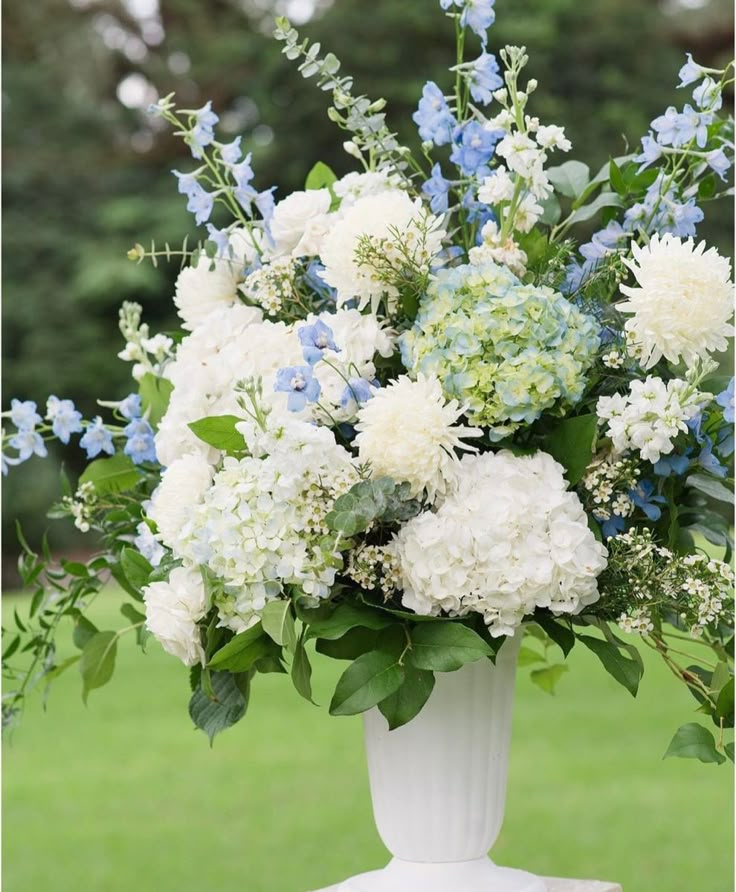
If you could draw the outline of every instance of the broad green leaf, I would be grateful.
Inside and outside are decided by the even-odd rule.
[[[375,650],[361,656],[348,667],[339,680],[329,708],[330,715],[351,715],[361,713],[375,706],[396,691],[403,682],[405,675],[404,667],[399,666],[397,654],[379,650]]]
[[[578,161],[572,160],[555,167],[549,168],[547,172],[548,178],[558,192],[573,199],[578,197],[590,182],[590,171],[587,165]]]
[[[234,675],[229,672],[211,672],[210,677],[210,685],[213,698],[207,695],[200,684],[194,692],[189,703],[189,715],[196,726],[207,733],[211,745],[216,734],[238,722],[246,712],[250,689],[250,673]]]
[[[81,654],[76,654],[65,659],[45,672],[43,677],[46,684],[48,685],[62,674],[69,668],[81,660]]]
[[[120,610],[122,614],[130,621],[131,625],[136,626],[136,640],[139,646],[145,651],[145,645],[151,634],[145,626],[145,615],[135,608],[132,604],[126,602],[121,605]]]
[[[300,637],[296,645],[293,657],[291,672],[292,681],[297,692],[305,699],[314,703],[312,697],[311,676],[312,672],[311,665],[304,644],[303,637]]]
[[[86,641],[82,653],[79,665],[83,683],[82,699],[86,703],[89,692],[106,684],[110,679],[114,671],[117,645],[117,636],[115,632],[109,631],[103,631],[95,634]]]
[[[312,168],[307,176],[305,184],[305,190],[316,190],[331,187],[333,183],[337,180],[337,176],[328,165],[323,162],[319,161]]]
[[[565,657],[570,653],[575,643],[575,636],[571,629],[566,626],[562,620],[558,620],[551,616],[543,613],[538,613],[535,617],[535,622],[543,629],[550,639],[561,648]]]
[[[542,668],[533,670],[530,675],[532,681],[547,693],[554,694],[556,686],[560,679],[570,668],[564,664],[553,664]]]
[[[732,763],[734,762],[734,742],[732,741],[725,744],[724,749],[725,753]]]
[[[579,482],[592,458],[597,432],[597,415],[589,414],[564,419],[558,423],[552,432],[544,439],[543,448],[565,468],[568,481],[572,487]]]
[[[701,474],[693,474],[687,478],[686,483],[704,493],[712,498],[733,505],[734,497],[733,491],[720,482],[708,476]]]
[[[641,665],[634,659],[624,656],[616,645],[591,636],[578,635],[578,640],[596,654],[606,670],[635,697],[642,673]]]
[[[620,195],[627,195],[628,189],[621,170],[614,159],[612,158],[609,164],[609,181],[612,188]]]
[[[465,664],[492,655],[493,651],[489,646],[476,632],[464,625],[456,623],[435,623],[418,625],[411,633],[411,647],[407,654],[407,659],[415,668],[436,671],[453,671]]]
[[[269,639],[265,636],[261,625],[257,624],[249,629],[236,635],[222,648],[215,653],[207,664],[209,668],[237,673],[244,672],[250,669],[257,660],[269,653]]]
[[[697,723],[689,723],[680,727],[675,734],[663,758],[673,757],[686,758],[695,758],[705,763],[713,763],[720,764],[725,761],[725,756],[717,750],[714,738],[711,732]]]
[[[230,454],[242,452],[246,447],[243,435],[236,430],[236,426],[244,419],[231,415],[205,417],[187,425],[199,439],[211,446]]]
[[[716,703],[716,718],[723,721],[724,727],[733,727],[734,723],[734,679],[730,678],[719,691]]]
[[[264,632],[277,644],[283,646],[292,653],[296,650],[297,636],[295,623],[290,600],[270,600],[261,612],[261,621]]]
[[[146,373],[139,383],[139,392],[144,410],[151,425],[155,428],[167,410],[173,387],[172,383],[167,379],[156,376],[150,373]]]
[[[607,191],[600,194],[594,201],[589,204],[579,208],[573,213],[569,219],[569,223],[578,223],[586,221],[597,215],[600,210],[609,207],[623,207],[623,201],[616,193]]]
[[[552,193],[549,197],[539,202],[543,209],[543,213],[539,220],[540,223],[551,226],[557,223],[561,216],[561,207],[558,198]]]
[[[521,668],[540,662],[544,663],[547,659],[542,655],[528,647],[521,647],[518,657],[518,666]]]
[[[317,639],[315,646],[316,651],[333,659],[346,660],[353,660],[367,652],[376,649],[378,634],[375,630],[357,627],[348,631],[341,637],[335,640]]]
[[[348,631],[356,627],[361,627],[374,630],[382,629],[392,624],[392,620],[387,616],[374,609],[345,602],[338,605],[330,616],[308,625],[306,634],[308,638],[318,638],[332,640],[340,638]]]
[[[434,674],[429,671],[416,669],[407,665],[404,669],[405,676],[404,680],[398,689],[378,704],[379,709],[388,722],[389,730],[393,730],[411,721],[422,709],[432,692],[435,683]]]
[[[138,591],[140,591],[148,584],[153,568],[149,561],[134,548],[127,547],[122,550],[120,557],[120,563],[126,578],[132,587]]]
[[[115,492],[122,492],[134,488],[141,478],[138,470],[130,458],[121,452],[109,458],[97,459],[89,464],[79,479],[79,484],[92,483],[97,493],[102,495]]]
[[[72,638],[74,644],[78,649],[83,650],[88,641],[98,633],[99,629],[89,620],[84,615],[80,615],[76,618],[73,631]]]

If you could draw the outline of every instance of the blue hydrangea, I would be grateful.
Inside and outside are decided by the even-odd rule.
[[[448,209],[449,204],[448,197],[450,182],[442,176],[440,163],[435,163],[432,168],[431,177],[422,186],[422,192],[430,198],[430,208],[436,214],[445,213]]]
[[[417,110],[411,118],[417,125],[420,138],[425,142],[431,142],[439,146],[451,143],[453,132],[457,125],[457,121],[450,110],[444,95],[436,83],[429,81],[424,86]]]
[[[17,399],[11,399],[10,420],[18,430],[31,430],[38,424],[43,420],[37,411],[37,404],[32,401],[21,401]]]
[[[477,121],[470,121],[455,130],[453,134],[453,148],[450,159],[460,170],[465,176],[486,176],[490,174],[488,163],[493,156],[496,144],[504,135],[503,131],[489,130]]]
[[[61,400],[53,394],[47,401],[47,411],[46,418],[52,422],[52,430],[55,436],[64,444],[68,444],[72,433],[82,432],[82,415],[75,407],[73,402],[67,399]]]
[[[492,101],[493,92],[504,86],[504,81],[500,74],[500,69],[495,55],[483,52],[472,64],[467,71],[468,82],[472,99],[477,103],[487,105]]]
[[[319,398],[321,387],[319,382],[314,376],[311,365],[282,368],[278,370],[274,386],[274,390],[278,392],[285,392],[289,394],[287,404],[288,410],[296,412],[304,409],[308,402],[316,402]]]
[[[102,452],[112,455],[115,451],[111,432],[104,426],[101,416],[96,416],[92,422],[88,422],[83,435],[80,440],[80,447],[85,450],[88,459],[92,459],[98,456]]]
[[[146,419],[137,418],[130,421],[123,432],[127,439],[123,452],[130,457],[135,464],[140,464],[144,462],[157,462],[153,430]]]
[[[414,326],[401,337],[402,361],[410,372],[427,374],[440,380],[446,395],[467,406],[470,422],[488,428],[492,441],[500,440],[549,411],[563,412],[583,398],[587,371],[593,364],[600,342],[600,327],[595,319],[577,309],[560,294],[546,288],[521,283],[506,267],[487,264],[479,266],[465,265],[439,271],[421,302]]]
[[[304,357],[310,366],[320,361],[327,350],[339,352],[339,348],[336,346],[331,328],[318,318],[314,323],[300,327],[297,333]]]

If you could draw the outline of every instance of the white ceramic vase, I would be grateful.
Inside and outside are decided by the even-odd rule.
[[[499,833],[503,821],[515,675],[520,636],[506,641],[500,650],[495,665],[486,659],[471,663],[452,673],[437,672],[434,691],[420,714],[407,725],[390,732],[378,708],[364,714],[365,739],[374,815],[379,834],[393,857],[385,869],[358,875],[332,888],[333,892],[545,892],[545,883],[530,874],[494,865],[487,855]]]

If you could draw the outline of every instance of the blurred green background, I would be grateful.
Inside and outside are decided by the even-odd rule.
[[[173,325],[171,297],[177,268],[135,266],[125,256],[134,241],[181,241],[191,225],[169,170],[189,166],[180,144],[144,114],[148,103],[173,90],[182,106],[195,107],[212,98],[226,135],[243,133],[262,189],[277,183],[280,195],[302,186],[306,171],[320,158],[342,174],[351,164],[325,114],[326,98],[298,75],[268,36],[274,12],[283,13],[340,57],[361,91],[390,99],[390,121],[407,141],[415,140],[410,116],[426,79],[446,82],[453,38],[435,0],[9,0],[3,5],[4,83],[3,405],[14,395],[43,403],[49,392],[75,399],[89,417],[98,398],[123,398],[130,390],[129,366],[117,360],[117,309],[125,298],[140,301],[153,330]],[[4,753],[4,878],[7,891],[175,892],[201,886],[262,892],[303,892],[386,861],[372,824],[358,720],[336,720],[300,701],[283,678],[259,677],[248,720],[218,740],[213,753],[188,721],[186,672],[153,643],[144,658],[126,641],[114,681],[83,709],[75,670],[58,680],[44,715],[39,698]],[[497,860],[543,873],[612,878],[633,892],[725,892],[733,885],[731,772],[682,760],[659,761],[672,731],[690,715],[691,703],[657,664],[650,666],[636,702],[603,673],[590,654],[575,652],[557,698],[549,698],[522,677],[518,691],[507,820],[496,850]],[[566,125],[576,156],[595,169],[633,144],[668,104],[687,101],[674,85],[686,50],[706,65],[723,66],[733,49],[731,0],[499,0],[490,49],[517,42],[530,47],[530,74],[541,82],[532,107],[545,122]],[[14,518],[19,515],[32,543],[43,533],[45,508],[58,495],[58,465],[80,468],[79,451],[72,447],[11,473],[4,486],[3,575],[13,587]],[[713,210],[701,233],[726,253],[732,249],[730,208]],[[84,549],[86,542],[56,522],[50,538],[56,548]],[[340,666],[317,662],[317,687],[322,704]],[[110,592],[95,607],[102,628],[114,624],[118,598]]]
[[[95,398],[120,399],[131,390],[130,366],[118,360],[117,311],[123,299],[140,300],[153,330],[173,324],[171,299],[176,268],[137,266],[125,258],[135,241],[180,243],[191,224],[169,170],[191,164],[177,139],[144,112],[151,101],[174,90],[182,107],[198,107],[211,97],[222,119],[223,139],[240,133],[253,155],[259,189],[278,184],[280,195],[300,186],[315,160],[325,160],[342,174],[352,164],[341,148],[342,136],[326,118],[326,97],[302,79],[269,36],[274,13],[286,13],[309,35],[343,58],[345,70],[354,73],[358,90],[390,99],[389,118],[408,142],[416,139],[410,115],[427,78],[447,83],[455,36],[434,0],[198,0],[11,0],[3,5],[4,47],[4,173],[3,320],[4,406],[13,395],[43,403],[50,392],[77,400],[88,417],[95,411]],[[531,107],[544,121],[564,124],[574,144],[574,155],[595,169],[636,142],[654,116],[689,97],[674,88],[686,49],[706,65],[723,66],[732,52],[732,3],[722,0],[497,0],[497,22],[491,32],[491,49],[513,42],[530,47],[529,73],[540,81]],[[15,545],[12,520],[19,515],[31,542],[39,542],[46,507],[58,493],[58,462],[63,459],[73,471],[81,466],[79,449],[73,447],[12,473],[4,486],[5,579],[12,579]],[[730,208],[711,206],[702,234],[728,252],[731,245]],[[56,523],[51,538],[56,547],[83,547],[70,529]]]

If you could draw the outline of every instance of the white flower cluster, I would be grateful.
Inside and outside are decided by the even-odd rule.
[[[283,309],[285,304],[294,297],[295,291],[294,279],[295,275],[295,262],[293,258],[288,256],[275,259],[271,262],[251,272],[238,287],[248,301],[261,307],[268,316],[275,316]]]
[[[131,376],[139,382],[147,372],[157,377],[163,376],[165,368],[173,355],[174,341],[169,337],[161,333],[151,336],[148,325],[141,322],[142,306],[133,302],[124,302],[119,314],[119,328],[126,342],[125,348],[116,355],[123,361],[134,363]]]
[[[628,492],[635,487],[641,472],[635,459],[623,458],[611,452],[596,457],[587,468],[582,483],[583,487],[589,495],[588,501],[597,519],[605,521],[615,514],[621,517],[626,517],[633,513],[634,505]]]
[[[696,417],[713,396],[699,391],[684,379],[673,379],[666,383],[658,377],[648,376],[644,381],[636,380],[631,382],[629,393],[599,398],[596,409],[600,421],[607,422],[606,434],[610,437],[615,451],[620,454],[632,450],[638,451],[642,459],[653,463],[673,451],[675,438],[688,430],[687,422]]]
[[[425,512],[410,520],[396,535],[393,545],[400,566],[404,605],[421,615],[481,613],[494,636],[513,634],[521,621],[539,607],[546,607],[556,614],[575,613],[598,599],[596,578],[606,566],[606,548],[596,540],[588,526],[586,514],[576,495],[567,491],[562,467],[545,453],[519,457],[506,451],[463,457],[453,489],[434,512]]]
[[[415,382],[403,375],[378,392],[359,410],[356,428],[359,432],[355,440],[361,461],[369,464],[374,477],[388,476],[397,482],[409,482],[413,497],[426,493],[430,501],[445,492],[459,465],[455,449],[473,449],[460,439],[480,436],[483,431],[457,423],[463,411],[457,400],[446,402],[440,381],[420,374]]]
[[[74,526],[82,532],[86,532],[90,530],[98,500],[97,490],[93,482],[85,482],[78,487],[74,496],[64,496],[61,503],[70,513],[74,520]]]
[[[715,248],[706,249],[703,241],[696,248],[692,239],[684,240],[668,234],[660,238],[656,233],[647,246],[641,247],[632,242],[633,260],[625,260],[637,280],[638,287],[620,286],[629,299],[616,305],[618,310],[632,317],[624,324],[633,348],[644,368],[651,368],[663,357],[675,364],[681,359],[690,367],[699,359],[705,359],[713,352],[727,349],[727,338],[734,335],[732,320],[734,301],[730,261],[720,256]]]
[[[367,590],[373,590],[380,589],[383,595],[387,597],[395,592],[401,585],[400,569],[395,555],[389,547],[366,544],[351,552],[345,572],[347,576],[355,581],[358,585]]]
[[[469,261],[475,266],[483,266],[489,263],[495,263],[505,266],[518,277],[522,277],[526,274],[527,254],[519,246],[512,236],[503,237],[497,223],[490,219],[481,229],[481,244],[473,247],[469,250]]]

